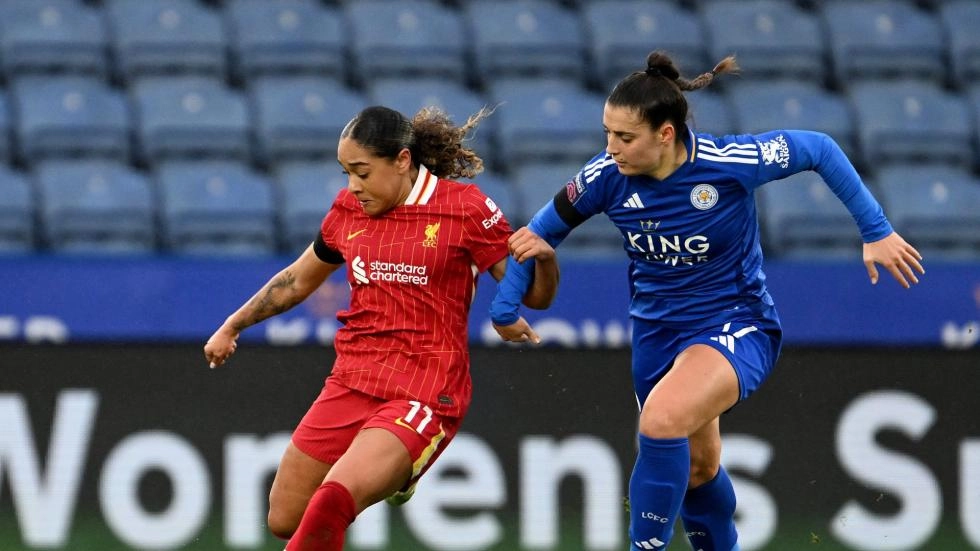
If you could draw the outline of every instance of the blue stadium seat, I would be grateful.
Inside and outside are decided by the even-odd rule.
[[[162,233],[163,243],[169,251],[180,254],[203,255],[266,255],[275,253],[277,249],[276,215],[272,183],[243,164],[232,161],[211,160],[207,161],[166,161],[157,166],[155,174],[161,199]]]
[[[0,2],[0,57],[3,61],[3,71],[7,78],[23,73],[44,72],[73,72],[103,77],[108,74],[107,46],[108,37],[104,19],[98,9],[74,0],[38,0],[31,2]]]
[[[0,89],[0,161],[7,162],[13,155],[13,147],[12,137],[14,130],[13,118],[11,112],[10,99],[6,91]]]
[[[29,75],[16,79],[12,85],[12,102],[18,114],[16,132],[21,156],[28,163],[50,156],[94,155],[126,160],[130,151],[130,113],[125,96],[118,90],[110,87],[103,81],[89,76],[45,76]]]
[[[250,125],[246,100],[243,94],[224,85],[222,81],[204,76],[155,76],[139,78],[130,89],[138,118],[137,132],[142,159],[151,163],[170,157],[227,157],[244,159],[250,156]]]
[[[83,160],[48,160],[37,164],[34,173],[40,196],[40,214],[43,236],[49,247],[56,252],[115,254],[151,253],[155,250],[156,230],[156,204],[152,188],[148,178],[124,164],[112,161],[87,159]]]
[[[947,37],[950,66],[952,80],[961,87],[973,83],[980,82],[980,31],[980,4],[973,0],[944,1],[939,8],[940,18]]]
[[[117,76],[127,79],[142,75],[158,73],[200,73],[224,77],[226,70],[226,40],[222,19],[215,10],[195,0],[103,0],[111,31],[111,47],[116,63]]]
[[[773,81],[740,81],[726,88],[726,94],[732,106],[739,133],[755,134],[775,129],[797,129],[818,131],[830,135],[856,164],[859,160],[852,111],[846,99],[841,95],[830,92],[816,84],[798,80],[777,80]]]
[[[901,163],[880,168],[877,173],[880,184],[881,196],[890,220],[896,229],[927,258],[938,255],[980,260],[980,179],[966,169],[945,165],[936,165]]]
[[[365,98],[358,92],[330,78],[311,76],[281,77],[266,76],[254,79],[249,85],[249,99],[252,108],[257,145],[257,156],[261,162],[273,163],[290,158],[318,158],[335,159],[337,142],[343,128],[367,103]]]
[[[316,74],[340,78],[344,77],[347,64],[346,27],[337,8],[325,6],[316,0],[283,0],[276,2],[265,0],[232,0],[226,4],[225,12],[234,71],[237,78],[245,80],[264,74]]]
[[[765,78],[782,77],[802,79],[822,83],[826,77],[824,34],[819,19],[810,12],[782,0],[720,0],[707,3],[702,10],[711,46],[709,50],[714,61],[718,61],[728,55],[736,54],[742,74],[749,78],[761,77]]]
[[[464,124],[468,118],[489,104],[482,95],[467,88],[461,82],[439,78],[400,79],[394,78],[381,78],[371,82],[368,89],[368,97],[373,103],[386,106],[396,110],[411,118],[420,108],[431,106],[438,107],[447,113],[457,125]],[[495,163],[495,154],[490,137],[494,135],[497,116],[491,115],[480,123],[475,132],[471,133],[469,145],[488,163]]]
[[[33,252],[35,247],[35,199],[31,184],[27,177],[21,173],[12,170],[4,165],[0,165],[0,254],[16,254]]]
[[[584,81],[585,74],[586,44],[578,14],[546,0],[516,0],[501,2],[476,2],[468,4],[463,11],[472,31],[470,39],[475,65],[475,78],[489,84],[500,76],[525,76],[556,75]]]
[[[346,187],[347,179],[335,163],[328,161],[311,162],[303,161],[289,161],[279,165],[274,169],[275,179],[281,197],[279,215],[281,223],[284,242],[288,251],[297,254],[310,245],[319,230],[322,221],[340,190]]]
[[[368,82],[377,75],[409,77],[434,76],[464,82],[466,75],[464,28],[462,17],[457,12],[432,0],[401,0],[397,3],[386,0],[359,0],[346,4],[346,12],[352,31],[351,49],[354,77],[358,82]]]
[[[524,211],[520,203],[520,199],[513,183],[501,174],[493,171],[484,171],[477,175],[472,180],[486,196],[490,198],[501,210],[508,221],[515,230],[519,226],[518,222],[524,223],[521,217]]]
[[[695,75],[712,67],[706,51],[706,36],[700,19],[694,12],[680,7],[671,0],[600,0],[586,3],[583,7],[582,16],[589,30],[591,37],[589,48],[596,78],[604,88],[610,89],[624,77],[635,71],[645,69],[646,56],[655,48],[668,52],[682,73]]]
[[[807,171],[762,186],[757,192],[760,220],[762,228],[766,254],[774,257],[811,258],[860,258],[862,250],[860,233],[855,221],[843,204],[816,172]]]
[[[850,2],[827,2],[822,9],[827,30],[834,73],[837,82],[844,84],[853,79],[905,77],[943,81],[946,75],[944,38],[938,18],[904,0],[869,0]]]
[[[688,105],[688,125],[694,131],[720,136],[738,133],[738,128],[733,110],[726,95],[705,89],[686,94]]]
[[[884,162],[907,160],[952,162],[968,165],[974,162],[974,130],[967,101],[963,96],[951,93],[925,81],[907,80],[878,82],[865,81],[851,86],[850,99],[855,110],[859,141],[864,159],[872,166]]]
[[[567,160],[583,163],[604,149],[605,143],[601,125],[604,97],[581,88],[574,82],[561,79],[499,79],[492,84],[490,94],[494,103],[499,105],[493,116],[497,118],[496,125],[497,153],[500,165],[509,165],[538,160],[550,161]]]

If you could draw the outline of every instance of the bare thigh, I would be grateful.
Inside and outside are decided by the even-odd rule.
[[[316,489],[320,486],[331,469],[331,465],[312,458],[301,451],[290,442],[283,455],[273,482],[269,498],[270,506],[268,520],[270,530],[276,535],[283,538],[289,538],[298,526],[309,501]]]
[[[407,483],[412,473],[412,461],[408,450],[400,439],[386,429],[378,428],[368,428],[359,432],[344,455],[337,461],[326,476],[326,480],[338,482],[348,489],[354,499],[357,513],[399,491]]]

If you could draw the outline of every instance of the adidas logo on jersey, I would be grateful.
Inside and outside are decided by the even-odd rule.
[[[623,203],[622,207],[629,208],[644,208],[644,205],[639,197],[638,193],[633,193],[627,201]]]

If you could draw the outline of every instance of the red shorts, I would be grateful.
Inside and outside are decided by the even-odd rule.
[[[328,377],[320,394],[310,407],[292,435],[292,442],[302,452],[324,463],[333,464],[344,454],[359,431],[366,428],[383,428],[398,437],[408,450],[413,466],[412,476],[406,487],[415,482],[445,449],[456,434],[462,419],[437,415],[429,406],[412,400],[385,400],[349,388]]]

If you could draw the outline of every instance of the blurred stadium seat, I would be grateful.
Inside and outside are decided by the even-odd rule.
[[[325,215],[332,205],[339,191],[346,187],[348,181],[339,167],[331,161],[310,162],[300,161],[290,161],[278,165],[274,171],[275,179],[281,197],[279,216],[286,249],[291,253],[298,253],[304,250],[314,239]]]
[[[477,185],[484,194],[492,200],[502,211],[514,230],[520,227],[517,222],[522,222],[521,216],[523,212],[519,197],[514,185],[502,174],[490,171],[483,171],[471,180]],[[462,182],[468,179],[461,179]]]
[[[75,72],[103,77],[108,74],[107,44],[108,37],[104,19],[98,9],[75,0],[38,0],[31,2],[0,2],[0,53],[4,74],[8,79],[17,74],[39,72]]]
[[[941,21],[945,30],[948,44],[948,52],[952,79],[958,86],[963,87],[973,83],[980,82],[980,31],[980,4],[974,0],[940,1],[939,12]]]
[[[398,111],[410,118],[422,107],[438,107],[447,113],[457,125],[464,124],[470,116],[489,106],[489,102],[479,93],[465,87],[461,82],[440,78],[429,78],[408,79],[390,78],[376,79],[369,84],[368,96],[372,103],[386,106]],[[491,141],[498,117],[494,114],[483,120],[474,132],[470,133],[468,144],[490,165],[495,162]]]
[[[41,227],[45,242],[55,252],[115,254],[124,253],[150,253],[155,250],[156,228],[156,204],[150,182],[144,175],[121,163],[104,160],[48,160],[38,164],[34,171],[36,182],[42,199],[40,211]]]
[[[17,113],[16,135],[21,158],[29,163],[51,156],[96,155],[127,161],[130,150],[130,112],[125,96],[118,90],[110,87],[103,81],[90,76],[60,75],[47,76],[27,75],[16,79],[11,86],[13,94],[12,101]]]
[[[779,0],[719,0],[708,3],[701,9],[710,40],[710,50],[712,62],[716,62],[729,55],[736,54],[741,72],[746,78],[794,78],[823,83],[826,77],[824,34],[818,17],[790,2]],[[696,68],[691,73],[692,77],[712,67],[708,66],[704,69]]]
[[[35,212],[36,202],[30,181],[23,173],[16,172],[5,166],[0,166],[0,254],[21,253],[29,253],[35,250]]]
[[[582,10],[583,21],[590,33],[589,49],[596,79],[603,88],[610,90],[619,80],[635,71],[645,69],[645,60],[650,51],[656,48],[667,51],[683,74],[698,74],[712,67],[706,51],[706,37],[701,20],[694,12],[680,7],[672,0],[599,0],[584,3]]]
[[[605,142],[601,126],[604,97],[577,86],[574,82],[562,79],[499,79],[492,83],[490,93],[493,102],[500,105],[495,112],[498,160],[503,166],[535,161],[569,160],[583,163],[604,148]]]
[[[761,186],[756,192],[759,199],[761,223],[766,254],[775,257],[812,258],[836,258],[841,257],[860,258],[862,251],[860,233],[855,221],[846,208],[816,172],[808,171]]]
[[[980,251],[980,179],[965,169],[947,165],[903,163],[881,167],[878,171],[880,195],[893,226],[926,257],[977,258]]]
[[[849,103],[841,96],[810,82],[797,80],[778,80],[774,81],[739,81],[726,88],[726,94],[732,106],[739,133],[755,134],[775,129],[798,129],[818,131],[831,135],[855,164],[859,161],[852,113]]]
[[[346,28],[339,11],[335,8],[326,6],[316,0],[283,0],[276,2],[265,0],[228,0],[225,10],[233,72],[238,79],[245,80],[264,74],[315,74],[343,79],[347,70]]]
[[[225,86],[222,81],[206,76],[156,76],[139,78],[130,88],[137,115],[137,134],[139,139],[141,158],[150,164],[170,157],[184,157],[215,156],[245,159],[250,155],[250,124],[246,100],[241,92]]]
[[[352,31],[351,50],[353,59],[354,79],[365,84],[380,75],[407,77],[434,76],[463,82],[466,77],[466,67],[463,19],[458,12],[431,0],[402,0],[396,3],[385,0],[360,0],[346,4],[346,11]]]
[[[263,163],[273,163],[292,158],[320,158],[335,159],[340,132],[353,116],[366,106],[367,102],[362,94],[330,78],[313,76],[296,76],[280,77],[267,76],[254,79],[249,85],[249,98],[252,109],[257,146],[257,159]]]
[[[274,253],[277,248],[276,216],[272,182],[243,164],[231,161],[208,160],[202,161],[165,161],[156,168],[155,175],[161,199],[161,231],[164,246],[171,252],[182,254],[221,256],[230,255],[265,255]]]
[[[946,76],[944,36],[937,17],[920,9],[907,0],[826,1],[822,8],[827,28],[834,73],[837,82],[843,85],[852,79],[905,77],[943,81]]]
[[[142,75],[158,73],[201,73],[224,77],[226,72],[226,39],[221,16],[212,8],[195,0],[104,0],[111,33],[111,48],[116,64],[115,68],[117,76],[126,80]]]
[[[466,20],[472,30],[470,41],[472,47],[476,80],[490,84],[502,77],[525,76],[559,76],[572,78],[585,82],[586,45],[578,13],[546,0],[514,0],[499,2],[471,2],[464,9]]]
[[[726,95],[708,90],[699,90],[686,95],[688,106],[689,119],[688,124],[693,131],[720,136],[737,133],[738,129],[733,110]]]
[[[974,140],[975,132],[967,102],[962,96],[948,92],[929,82],[914,80],[877,82],[866,81],[850,86],[850,97],[856,116],[859,143],[865,160],[872,166],[884,162],[906,160],[943,161],[968,165],[974,161]]]
[[[14,147],[12,139],[14,131],[9,95],[6,90],[0,89],[0,162],[5,162],[10,160],[13,155],[13,151]]]

